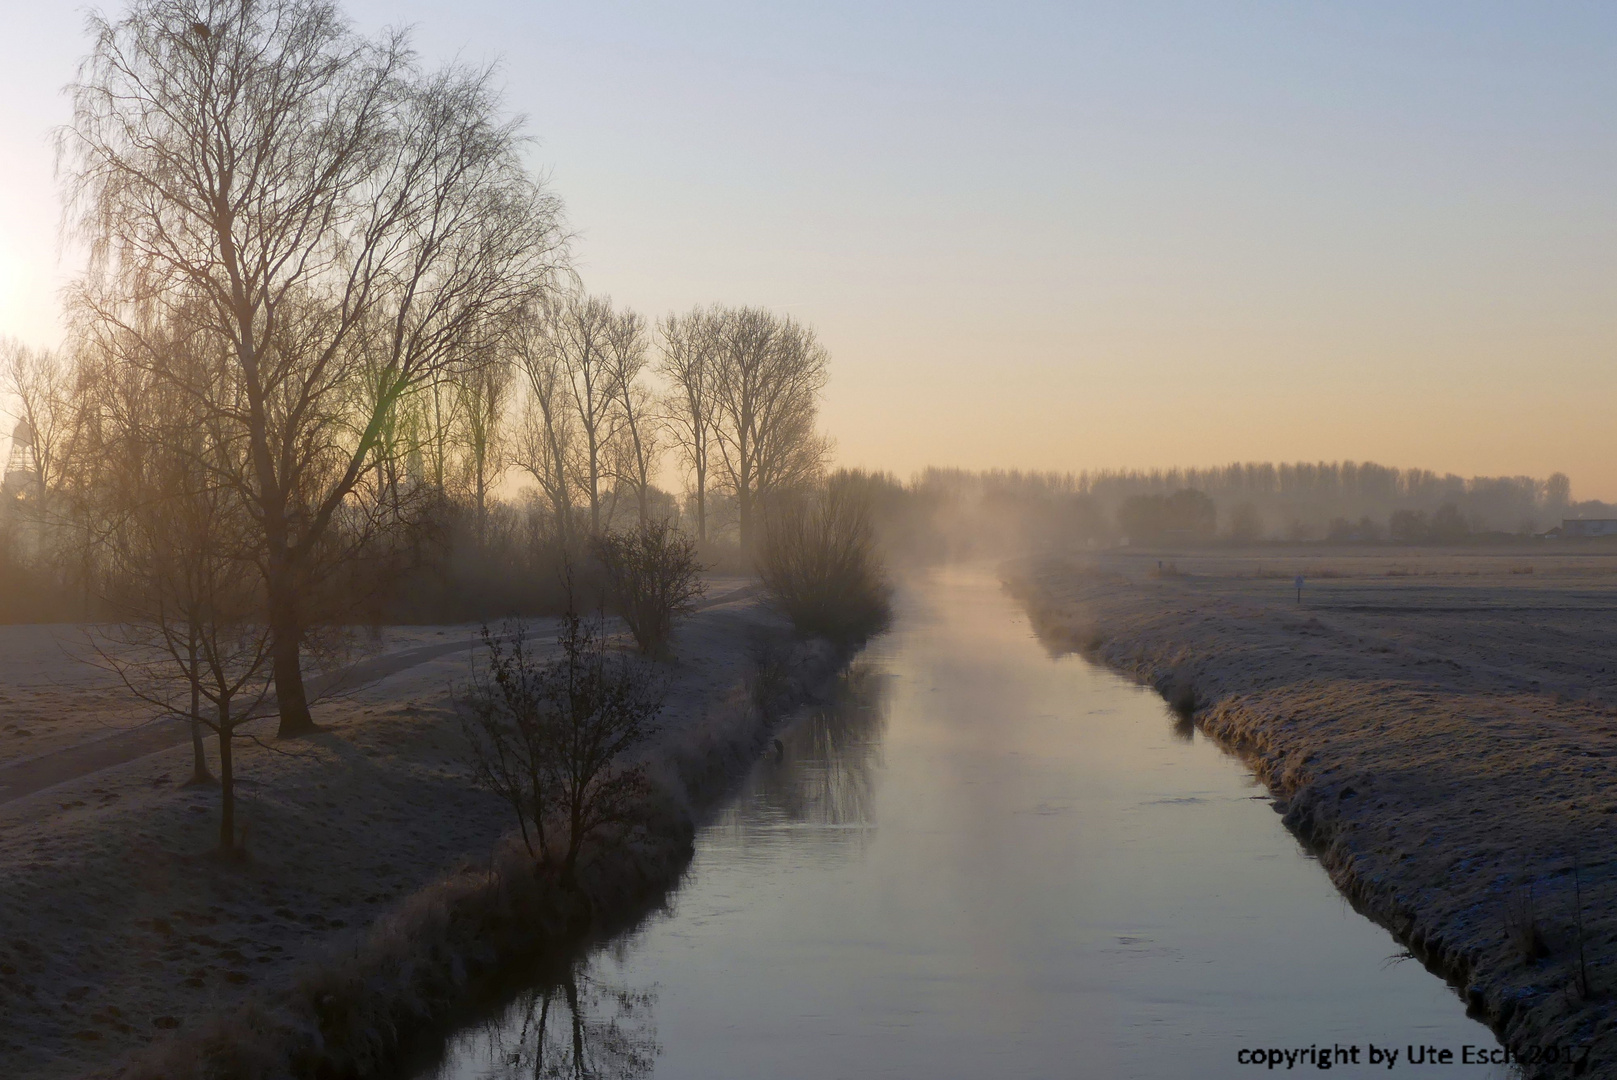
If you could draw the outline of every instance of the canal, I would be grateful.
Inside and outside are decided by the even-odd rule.
[[[857,1078],[1249,1077],[1318,1069],[1317,1055],[1271,1069],[1248,1063],[1251,1051],[1357,1048],[1358,1065],[1335,1058],[1332,1074],[1505,1077],[1502,1067],[1409,1065],[1409,1049],[1497,1045],[1446,985],[1404,954],[1388,933],[1354,912],[1292,836],[1244,764],[1177,720],[1160,698],[1074,656],[1050,656],[990,571],[948,570],[904,587],[894,628],[863,652],[833,703],[798,717],[729,805],[698,834],[695,859],[667,909],[595,954],[569,979],[522,994],[494,1022],[457,1034],[433,1080],[567,1076],[671,1080]],[[1395,1068],[1369,1063],[1370,1047],[1399,1054]]]

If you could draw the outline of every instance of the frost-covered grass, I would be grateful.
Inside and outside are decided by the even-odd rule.
[[[514,825],[508,806],[473,785],[449,688],[467,675],[468,653],[412,667],[325,709],[327,732],[289,744],[245,745],[239,764],[250,861],[239,865],[210,858],[216,791],[180,786],[189,773],[189,747],[181,747],[0,806],[0,976],[0,1054],[8,1078],[63,1077],[110,1069],[134,1050],[150,1056],[134,1075],[308,1075],[316,1059],[339,1071],[358,1069],[398,1051],[400,1035],[424,1028],[423,1018],[445,1016],[516,958],[555,948],[575,911],[544,889],[503,840]],[[647,827],[610,859],[596,858],[582,875],[599,920],[634,912],[674,879],[687,854],[692,818],[750,760],[766,736],[749,692],[756,634],[786,632],[756,601],[742,599],[699,612],[681,632],[662,740],[650,752],[661,792]],[[805,647],[797,691],[835,666],[829,650]]]
[[[1343,891],[1464,992],[1471,1005],[1516,1043],[1595,1042],[1593,1076],[1617,1075],[1617,1020],[1608,1005],[1617,983],[1617,686],[1616,557],[1602,552],[1485,555],[1390,550],[1380,555],[1266,549],[1175,554],[1182,578],[1155,576],[1156,553],[1115,553],[1028,561],[1008,569],[1008,578],[1051,647],[1073,649],[1157,689],[1175,706],[1191,708],[1198,726],[1244,756],[1283,801],[1286,823],[1314,849]],[[1581,987],[1579,952],[1586,958],[1593,999]],[[1290,578],[1306,574],[1301,606]],[[1532,893],[1530,926],[1519,898]]]

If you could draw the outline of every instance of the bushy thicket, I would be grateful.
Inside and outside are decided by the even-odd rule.
[[[705,591],[695,540],[665,520],[650,520],[633,529],[606,533],[594,541],[594,551],[601,568],[603,593],[613,612],[624,619],[642,652],[656,657],[667,654],[676,621],[693,611],[695,602]]]
[[[488,665],[469,689],[464,726],[479,781],[511,805],[531,855],[543,866],[558,870],[564,883],[572,881],[583,846],[606,831],[630,826],[651,791],[644,767],[631,760],[654,733],[666,690],[644,663],[609,649],[603,628],[569,610],[557,640],[562,655],[551,662],[536,657],[520,625],[508,624],[499,636],[483,628]]]
[[[758,555],[758,571],[768,596],[800,632],[822,636],[840,644],[859,643],[887,626],[891,616],[891,588],[885,578],[865,478],[857,474],[837,474],[818,492],[773,510]]]
[[[371,620],[383,623],[453,623],[495,618],[561,613],[567,602],[563,581],[565,565],[580,558],[557,537],[545,509],[531,501],[515,503],[492,502],[481,515],[475,506],[444,499],[396,541],[388,555],[354,569],[362,578]]]

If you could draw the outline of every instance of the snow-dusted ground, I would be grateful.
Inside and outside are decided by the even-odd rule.
[[[0,804],[0,1077],[69,1077],[113,1063],[131,1048],[228,1004],[251,988],[287,977],[299,963],[356,935],[391,904],[463,860],[481,861],[512,824],[509,807],[472,785],[450,692],[467,678],[477,650],[467,649],[418,663],[323,703],[315,712],[326,732],[285,744],[272,741],[273,720],[263,722],[263,742],[237,742],[238,820],[247,830],[250,863],[229,866],[208,855],[217,834],[217,789],[186,787],[191,749],[186,743]],[[61,647],[81,638],[74,627],[0,628],[13,645],[0,676],[8,723],[41,728],[21,756],[113,734],[141,719],[100,672],[77,662]],[[717,582],[706,606],[679,633],[664,724],[671,738],[700,725],[711,710],[744,698],[755,628],[780,624],[735,582]],[[381,657],[473,636],[477,627],[388,627],[376,647]],[[535,641],[547,641],[553,621],[529,623]],[[12,718],[23,701],[27,721]]]
[[[1617,1076],[1617,1016],[1608,1003],[1617,986],[1617,653],[1617,552],[1596,547],[1497,551],[1262,549],[1235,551],[1113,553],[1028,561],[1008,573],[1052,647],[1077,649],[1195,708],[1198,723],[1245,753],[1284,801],[1288,822],[1314,843],[1339,885],[1434,966],[1475,992],[1474,1002],[1517,1043],[1593,1043],[1592,1076]],[[1511,915],[1526,907],[1550,949],[1549,957],[1528,963],[1510,936]],[[1596,999],[1583,998],[1574,974],[1581,944]],[[1300,604],[1293,583],[1297,573],[1305,576]]]
[[[129,697],[114,674],[95,665],[89,635],[93,628],[72,624],[0,626],[0,765],[124,731],[150,714],[131,706]]]
[[[162,718],[158,710],[134,698],[96,652],[108,643],[95,624],[0,625],[0,768],[95,740],[125,735]],[[480,623],[453,625],[390,626],[355,630],[348,662],[360,662],[413,649],[461,642],[470,646],[478,642]],[[756,586],[751,578],[713,575],[708,580],[707,604],[749,595]],[[334,687],[340,693],[363,683],[359,679]],[[306,675],[318,680],[319,670],[310,663]]]

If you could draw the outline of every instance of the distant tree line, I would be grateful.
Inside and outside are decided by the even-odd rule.
[[[1544,531],[1566,517],[1617,516],[1617,509],[1597,501],[1574,502],[1567,476],[1472,478],[1349,462],[1310,464],[1246,464],[1207,469],[1065,473],[928,469],[907,483],[882,474],[866,475],[885,544],[920,557],[947,557],[1051,542],[1096,544],[1182,542],[1332,541],[1342,543],[1450,543],[1481,535],[1526,535]]]
[[[1387,536],[1396,514],[1443,515],[1438,530],[1451,536],[1457,520],[1465,522],[1465,531],[1522,534],[1539,531],[1575,512],[1600,511],[1599,503],[1579,508],[1572,503],[1569,479],[1561,473],[1542,480],[1529,477],[1463,477],[1416,468],[1400,469],[1371,463],[1335,462],[1283,464],[1235,464],[1223,468],[1083,473],[1071,479],[1073,494],[1093,499],[1102,513],[1115,514],[1129,498],[1197,490],[1219,506],[1218,534],[1240,539],[1324,539],[1334,532],[1340,538],[1361,529],[1363,539],[1378,539],[1374,530],[1364,528],[1367,518]]]

